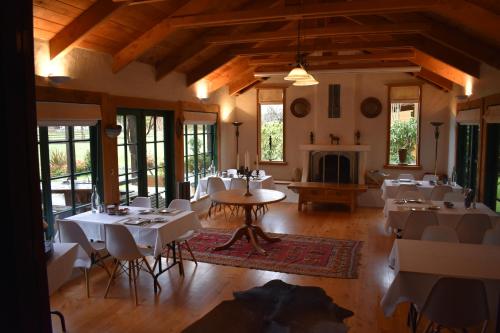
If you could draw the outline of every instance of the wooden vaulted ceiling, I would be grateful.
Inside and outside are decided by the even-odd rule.
[[[108,0],[33,0],[34,37],[49,41],[51,59],[60,56],[76,47],[107,53],[113,56],[112,71],[119,72],[135,60],[154,66],[158,81],[173,71],[185,72],[187,87],[202,79],[208,80],[210,92],[228,84],[230,94],[235,94],[259,82],[254,72],[287,72],[295,61],[298,21],[301,26],[301,51],[307,54],[307,69],[316,70],[396,67],[418,65],[423,69],[414,75],[444,90],[451,90],[454,83],[464,87],[469,77],[479,78],[481,62],[500,69],[500,4],[495,0],[329,0]]]

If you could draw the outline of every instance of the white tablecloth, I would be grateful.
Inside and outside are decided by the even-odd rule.
[[[406,204],[396,204],[394,199],[387,199],[384,209],[384,214],[386,218],[386,231],[389,232],[393,229],[404,229],[406,219],[410,212],[411,207],[419,209],[428,207],[432,205],[439,206],[440,210],[434,210],[437,215],[439,224],[455,228],[463,215],[469,213],[481,213],[489,215],[491,219],[493,227],[500,224],[498,215],[488,207],[482,203],[477,203],[475,209],[467,209],[464,207],[464,203],[455,202],[453,208],[445,208],[443,201],[431,201],[421,204],[416,203]]]
[[[137,213],[144,208],[138,207],[129,207],[129,214],[124,216],[109,215],[105,213],[97,213],[87,212],[65,218],[77,222],[86,234],[87,238],[101,241],[105,241],[105,232],[104,225],[114,223],[122,223],[131,218],[138,218],[138,217],[150,219],[157,217],[166,218],[166,222],[148,224],[135,226],[124,224],[130,231],[136,242],[136,243],[153,247],[155,256],[160,255],[163,248],[168,244],[178,238],[186,232],[190,230],[200,229],[201,225],[196,213],[192,211],[183,211],[175,215],[152,214],[140,215]]]
[[[397,239],[394,243],[393,253],[395,253],[395,270],[396,276],[381,301],[381,306],[386,316],[391,316],[400,302],[412,302],[420,308],[422,307],[433,286],[439,278],[444,276],[464,278],[479,279],[483,281],[485,285],[490,313],[490,321],[488,327],[489,332],[495,331],[500,291],[500,246],[457,243],[452,243],[412,240]]]
[[[272,176],[267,175],[261,177],[258,179],[251,179],[249,187],[251,189],[275,189],[274,181]],[[199,200],[202,196],[207,194],[207,189],[208,177],[200,179],[194,195],[194,200]],[[227,190],[231,189],[230,188],[231,178],[221,178],[223,181]]]
[[[396,198],[397,193],[400,185],[403,184],[408,184],[410,185],[415,184],[426,200],[430,200],[432,190],[436,186],[430,184],[429,181],[425,181],[421,180],[408,182],[401,182],[396,180],[386,179],[383,183],[381,187],[382,193],[382,199],[384,200]],[[457,185],[452,187],[453,191],[459,192],[463,189]]]
[[[47,263],[47,272],[49,295],[53,294],[58,289],[68,280],[71,275],[72,269],[77,256],[78,244],[76,243],[53,243],[53,252]]]

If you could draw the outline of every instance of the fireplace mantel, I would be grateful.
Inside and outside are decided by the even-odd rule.
[[[299,148],[302,152],[302,158],[303,168],[301,182],[308,182],[309,168],[309,161],[311,152],[356,152],[359,154],[358,175],[358,184],[365,184],[365,174],[366,168],[367,152],[371,150],[371,145],[347,145],[325,144],[304,144],[299,146]]]

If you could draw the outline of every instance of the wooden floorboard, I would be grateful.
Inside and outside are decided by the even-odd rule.
[[[296,204],[288,203],[270,204],[270,211],[256,223],[267,231],[273,232],[358,240],[364,241],[358,279],[338,279],[289,274],[200,263],[196,267],[192,261],[185,261],[185,277],[181,278],[176,267],[159,278],[162,290],[158,296],[154,296],[151,278],[142,272],[138,284],[140,306],[135,307],[127,276],[121,276],[111,288],[109,298],[103,299],[107,277],[100,267],[91,273],[91,296],[88,300],[85,295],[85,285],[82,278],[77,278],[69,282],[51,297],[52,308],[62,311],[65,315],[69,332],[178,332],[208,312],[223,300],[232,299],[232,292],[261,285],[272,279],[280,279],[288,283],[321,287],[340,305],[354,311],[355,315],[346,321],[352,332],[409,332],[406,326],[406,305],[399,306],[394,317],[385,318],[379,305],[380,300],[393,278],[393,272],[387,267],[387,258],[394,240],[383,231],[383,209],[371,208],[358,208],[356,212],[351,214],[346,211],[333,211],[325,208],[314,211],[298,212]],[[242,218],[225,221],[222,214],[202,222],[204,227],[235,228],[242,222]],[[60,326],[54,316],[53,321],[55,333],[60,331]]]

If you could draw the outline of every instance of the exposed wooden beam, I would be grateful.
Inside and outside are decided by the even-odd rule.
[[[119,8],[126,4],[126,2],[122,2],[118,3],[111,0],[100,0],[97,1],[61,30],[53,37],[49,40],[50,54],[50,58],[53,59],[57,56],[68,52],[77,43],[86,36],[100,24],[104,21]]]
[[[322,65],[311,65],[307,67],[307,71],[317,71],[340,70],[351,70],[354,72],[359,69],[361,70],[366,69],[387,68],[408,67],[415,66],[412,62],[406,61],[396,61],[394,62],[375,62],[369,63],[339,64],[335,63]],[[286,73],[290,71],[290,66],[276,65],[271,65],[267,66],[260,66],[254,69],[256,74],[262,75],[265,73]]]
[[[453,89],[453,82],[429,70],[425,68],[422,68],[420,72],[413,73],[415,76],[421,78],[438,86],[442,89],[446,91],[452,91]]]
[[[240,91],[245,90],[254,85],[261,82],[263,80],[260,78],[255,78],[253,69],[249,69],[232,80],[228,84],[228,92],[230,96],[238,95]]]
[[[178,28],[198,28],[216,26],[258,23],[277,21],[293,20],[328,17],[334,16],[367,15],[420,11],[427,11],[437,6],[441,1],[429,0],[409,0],[402,2],[398,0],[362,0],[356,1],[314,4],[299,6],[287,6],[279,8],[275,8],[252,10],[229,11],[211,14],[192,15],[171,17],[170,22],[171,25]]]
[[[307,56],[306,61],[310,64],[329,62],[345,62],[368,61],[378,61],[382,60],[386,61],[391,60],[407,60],[415,58],[415,51],[408,51],[406,52],[390,52],[371,54],[336,55],[326,56]],[[282,64],[286,64],[295,62],[295,57],[292,55],[282,55],[277,57],[261,59],[250,59],[249,64],[252,65],[263,65]]]
[[[222,51],[218,55],[214,57],[209,61],[205,62],[192,71],[186,74],[186,85],[189,86],[208,75],[231,60],[235,57],[232,52],[228,52]]]
[[[226,64],[216,72],[213,73],[205,77],[210,82],[209,91],[210,93],[217,90],[230,82],[240,75],[250,70],[253,72],[253,67],[249,67],[249,62],[247,58],[239,57],[231,61]]]
[[[127,45],[117,52],[113,57],[112,71],[115,73],[119,71],[138,58],[150,49],[162,41],[175,31],[176,27],[171,24],[169,16],[167,17]],[[170,15],[180,15],[192,12],[193,7],[197,6],[201,9],[206,7],[209,1],[205,0],[191,0],[189,1],[184,1],[180,2],[180,6]]]
[[[478,34],[487,38],[498,45],[500,45],[500,16],[494,12],[477,5],[471,2],[463,0],[447,0],[442,2],[439,6],[434,6],[431,10],[434,12],[459,24],[464,25],[470,30]]]
[[[463,87],[465,87],[467,81],[469,76],[468,74],[463,72],[452,66],[423,52],[416,50],[415,58],[410,61],[427,69]]]
[[[414,44],[412,41],[404,40],[394,40],[396,41],[370,42],[335,43],[315,43],[311,45],[305,45],[301,46],[301,52],[330,51],[357,50],[385,49],[390,48],[412,48]],[[259,47],[255,48],[245,47],[232,48],[233,54],[246,56],[263,55],[276,54],[291,53],[293,54],[297,52],[296,46],[291,46],[287,47]]]

